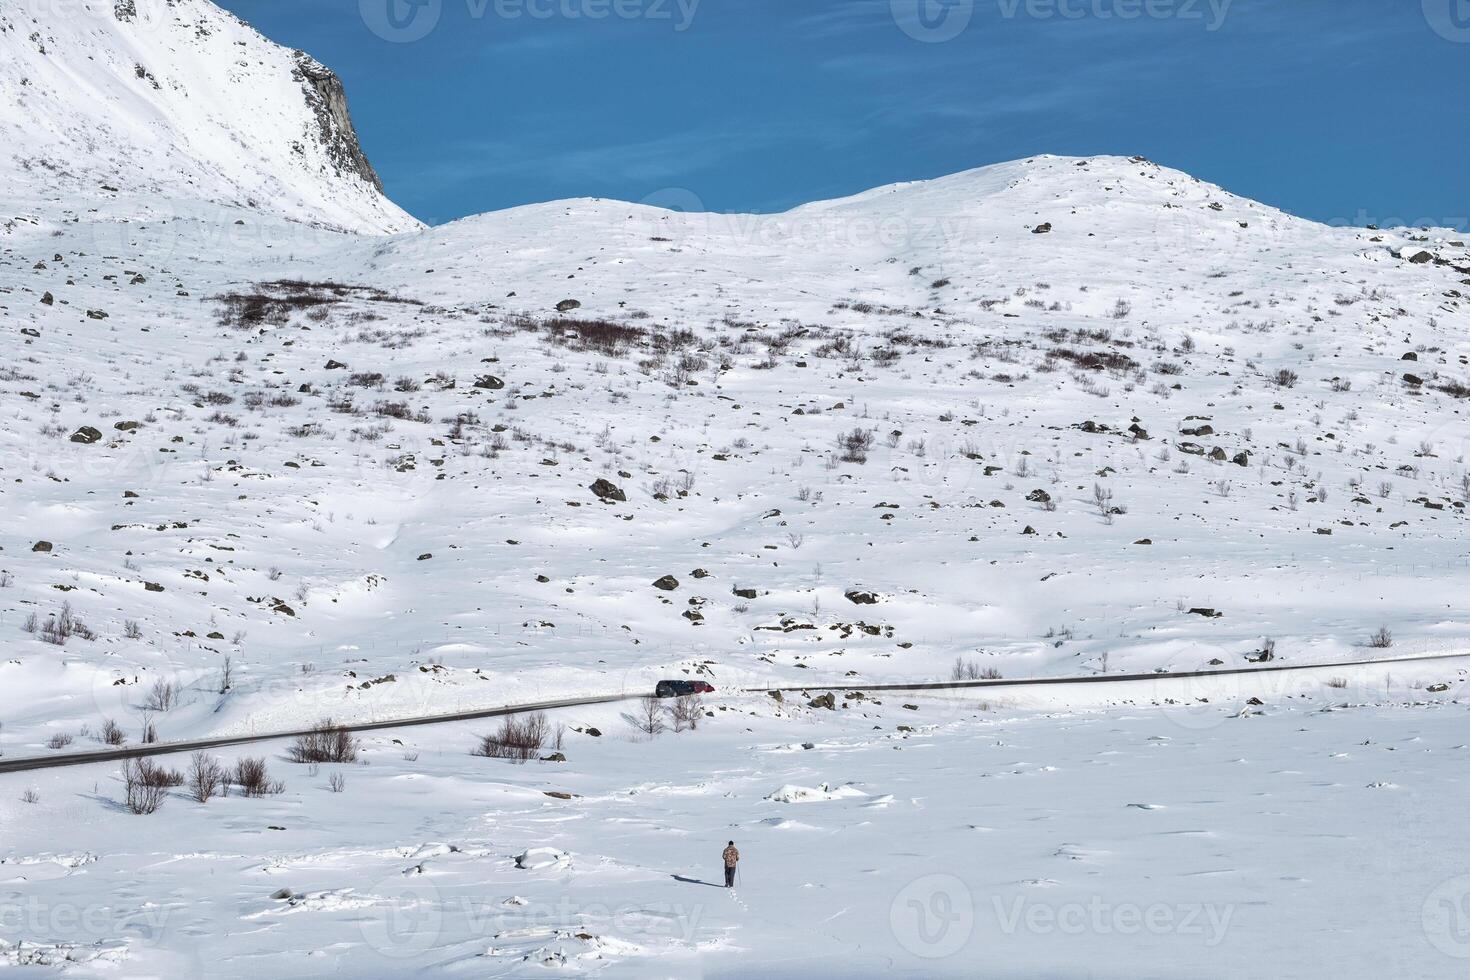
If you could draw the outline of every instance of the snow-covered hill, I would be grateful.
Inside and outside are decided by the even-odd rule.
[[[1437,232],[1331,229],[1290,217],[1140,159],[1041,157],[765,217],[679,214],[595,199],[538,205],[382,239],[310,232],[263,212],[222,242],[212,210],[163,222],[133,221],[101,253],[87,223],[14,232],[0,260],[14,353],[3,379],[4,618],[16,647],[3,675],[7,734],[36,746],[56,729],[127,712],[157,678],[173,679],[200,694],[166,721],[167,735],[281,724],[321,712],[360,717],[501,703],[518,697],[639,687],[667,670],[702,670],[721,682],[944,678],[956,662],[1009,674],[1244,665],[1274,639],[1277,659],[1344,659],[1386,625],[1402,650],[1458,643],[1467,630],[1457,604],[1465,558],[1465,246]],[[42,636],[65,604],[95,635],[54,648]],[[209,694],[227,656],[237,679],[228,697]]]
[[[98,212],[129,217],[169,215],[180,201],[205,201],[243,210],[267,212],[301,222],[354,231],[383,232],[412,230],[420,224],[388,200],[355,135],[339,79],[309,55],[280,47],[206,0],[90,0],[72,3],[13,3],[0,8],[0,169],[0,218],[54,224]]]

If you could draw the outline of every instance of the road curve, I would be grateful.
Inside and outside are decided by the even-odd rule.
[[[739,689],[741,693],[796,692],[827,690],[875,692],[890,691],[929,691],[1079,684],[1104,684],[1347,668],[1452,659],[1470,659],[1470,652],[1313,664],[1291,664],[1167,673],[1115,674],[892,684],[812,683],[802,685]],[[113,748],[89,752],[7,758],[0,757],[0,774],[120,761],[133,758],[182,753],[295,738],[309,733],[311,728],[255,734],[215,737]],[[647,693],[624,693],[511,705],[445,714],[429,715],[342,725],[348,731],[359,733],[481,719],[553,709],[639,700]]]

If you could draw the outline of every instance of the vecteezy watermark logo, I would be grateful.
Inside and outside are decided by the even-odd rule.
[[[1226,937],[1234,911],[1234,905],[1181,904],[1173,905],[1159,903],[1143,906],[1130,903],[1111,904],[1094,895],[1089,901],[1052,904],[1017,897],[1008,903],[997,895],[993,900],[993,910],[1001,931],[1009,936],[1024,932],[1034,935],[1070,935],[1131,936],[1140,935],[1201,937],[1206,948],[1216,948]]]
[[[1458,959],[1470,959],[1470,876],[1460,876],[1443,882],[1431,892],[1424,902],[1422,910],[1422,926],[1426,936],[1435,948],[1447,956]]]
[[[422,39],[434,30],[441,18],[443,0],[359,0],[360,17],[371,32],[384,40],[393,43],[411,43]]]
[[[968,26],[974,14],[974,0],[890,0],[890,11],[895,22],[903,32],[916,40],[927,43],[938,43],[951,40],[960,35]]]
[[[1458,43],[1470,43],[1470,0],[1422,0],[1422,8],[1426,21],[1435,32],[1446,39]]]
[[[956,955],[968,942],[974,929],[974,908],[973,897],[968,887],[957,877],[945,874],[933,874],[916,879],[898,893],[890,907],[890,926],[893,934],[902,947],[916,956],[926,959],[938,959]]]
[[[526,19],[534,21],[567,20],[640,20],[671,23],[676,32],[685,32],[692,26],[700,0],[465,0],[466,15],[472,21],[482,21],[488,16],[507,21]],[[427,37],[438,25],[442,17],[444,0],[359,0],[360,14],[365,25],[377,36],[392,43],[411,43]]]
[[[375,909],[361,921],[362,936],[377,953],[390,958],[409,958],[421,955],[438,943],[444,919],[441,895],[435,885],[420,878],[405,876],[392,876],[377,883],[372,891],[382,899]]]

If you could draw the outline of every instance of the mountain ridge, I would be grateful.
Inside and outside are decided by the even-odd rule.
[[[378,234],[423,227],[389,200],[357,139],[340,79],[313,57],[272,43],[240,19],[205,0],[119,0],[115,3],[19,5],[0,12],[0,87],[14,95],[0,111],[0,143],[11,148],[0,164],[13,178],[3,195],[11,209],[75,215],[93,206],[117,210],[121,201],[143,217],[197,202],[271,213],[337,230]]]

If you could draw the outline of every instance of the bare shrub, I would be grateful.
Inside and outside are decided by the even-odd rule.
[[[218,760],[204,752],[196,752],[191,757],[189,778],[190,794],[195,801],[205,803],[220,792],[225,776],[224,769]]]
[[[547,320],[542,326],[548,337],[556,343],[578,349],[591,351],[610,356],[621,356],[630,347],[639,343],[644,336],[644,331],[636,327],[603,320],[577,320],[562,318]]]
[[[345,789],[345,777],[340,773],[333,773],[329,778],[328,784],[329,790],[333,793],[342,793]]]
[[[87,640],[95,640],[95,634],[78,618],[74,615],[69,602],[63,604],[60,610],[50,616],[40,628],[40,638],[45,642],[62,647],[74,635]],[[32,628],[33,619],[28,619],[26,626],[27,632],[35,632]]]
[[[874,438],[872,431],[859,428],[855,428],[849,432],[839,435],[837,442],[837,447],[840,459],[845,462],[862,464],[867,462],[868,454],[872,447]]]
[[[260,757],[249,757],[238,760],[229,781],[238,786],[245,797],[260,797],[284,793],[284,783],[270,779],[265,759]]]
[[[348,763],[356,761],[358,754],[358,744],[345,727],[337,725],[330,718],[320,721],[309,733],[298,736],[295,743],[287,750],[291,761],[299,763]]]
[[[144,704],[144,710],[162,712],[170,711],[177,703],[179,694],[179,686],[172,682],[162,679],[155,681]]]
[[[107,745],[120,746],[126,742],[126,736],[113,719],[106,719],[102,724],[99,735],[100,740]]]
[[[1393,646],[1393,639],[1390,631],[1385,625],[1370,637],[1368,644],[1371,648],[1381,649],[1385,649]]]
[[[704,715],[704,708],[702,700],[698,695],[687,695],[676,698],[668,710],[674,726],[674,730],[678,732],[688,729],[693,730],[698,728],[699,719]]]
[[[661,700],[654,697],[646,697],[640,700],[638,709],[634,715],[628,716],[630,722],[638,731],[651,737],[656,736],[666,730],[664,719],[664,708]]]
[[[135,769],[137,777],[146,785],[167,789],[181,787],[184,783],[184,776],[176,770],[170,770],[147,758],[137,759]]]
[[[542,750],[549,734],[549,725],[544,714],[537,713],[518,719],[512,715],[504,718],[498,731],[482,737],[472,754],[484,757],[509,759],[518,763],[523,763],[537,757]]]
[[[167,795],[167,789],[156,780],[150,781],[144,779],[146,759],[133,760],[125,760],[122,769],[122,774],[125,790],[124,806],[135,815],[153,814],[161,807]]]
[[[982,679],[985,675],[985,669],[976,661],[957,657],[951,669],[950,680],[955,681],[966,681]]]

